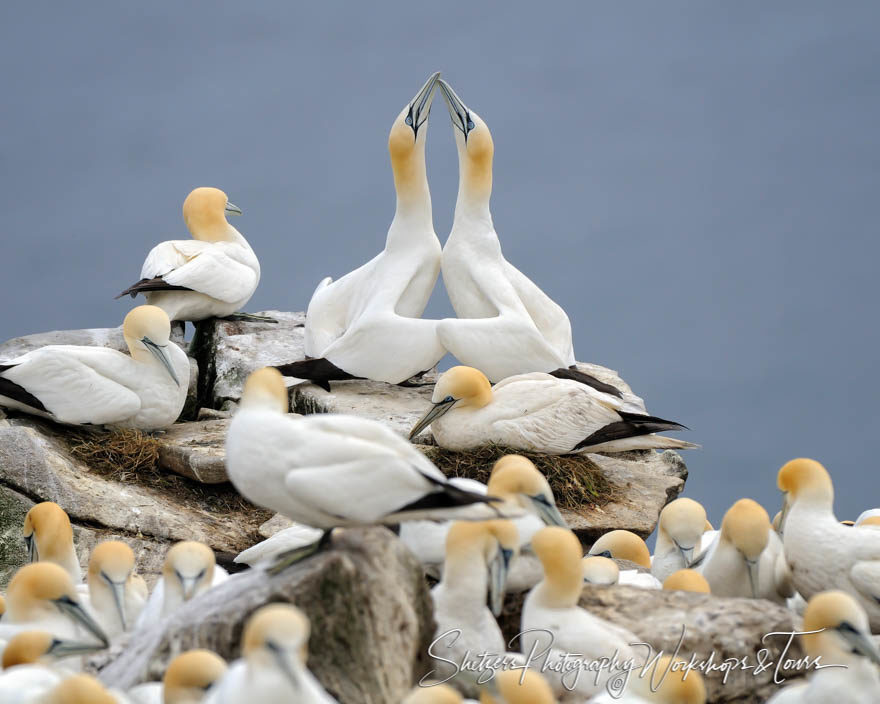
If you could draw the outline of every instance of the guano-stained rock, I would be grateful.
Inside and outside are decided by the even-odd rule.
[[[218,484],[228,481],[225,465],[225,437],[230,419],[216,419],[181,423],[177,423],[156,437],[159,443],[159,460],[160,466],[183,476],[205,484]]]

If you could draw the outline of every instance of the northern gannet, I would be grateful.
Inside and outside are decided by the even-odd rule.
[[[197,649],[184,652],[176,657],[169,663],[161,683],[153,682],[140,685],[128,690],[127,694],[134,704],[201,704],[213,686],[227,672],[227,663],[213,651]]]
[[[687,669],[688,662],[674,660],[673,656],[665,655],[658,659],[654,665],[649,665],[644,673],[640,669],[630,674],[625,691],[613,693],[604,692],[588,700],[587,704],[706,704],[707,694],[704,680],[700,672],[694,669]]]
[[[242,639],[242,659],[234,662],[206,698],[204,704],[276,704],[280,702],[296,702],[300,704],[336,704],[336,700],[328,694],[306,667],[310,626],[308,618],[298,609],[290,605],[277,603],[265,606],[256,611],[247,622]]]
[[[855,526],[863,526],[872,525],[876,526],[880,525],[880,509],[874,508],[862,512],[853,524]]]
[[[325,537],[335,527],[399,523],[407,520],[460,518],[474,520],[502,517],[498,509],[492,508],[493,498],[458,489],[415,447],[380,422],[348,415],[316,414],[299,417],[288,416],[288,396],[282,376],[275,368],[263,368],[252,373],[246,381],[238,410],[229,426],[226,442],[226,462],[229,479],[243,496],[255,504],[271,509],[299,523],[325,531]]]
[[[75,584],[82,580],[81,569],[74,545],[72,529],[68,514],[55,502],[42,502],[32,507],[25,516],[23,527],[23,535],[27,548],[30,562],[43,561],[57,564],[66,570]]]
[[[866,613],[860,604],[848,593],[839,591],[826,591],[815,594],[808,602],[804,614],[801,640],[808,657],[814,659],[821,657],[821,664],[826,667],[813,672],[806,681],[786,687],[769,699],[767,704],[826,704],[830,702],[869,704],[880,701],[880,677],[877,666],[880,662],[880,654],[872,636]]]
[[[165,241],[154,247],[147,256],[141,271],[141,279],[117,296],[144,294],[148,303],[162,308],[171,320],[198,321],[212,317],[226,317],[240,311],[256,290],[260,276],[260,266],[257,258],[247,241],[226,219],[226,215],[241,215],[241,210],[228,201],[226,194],[217,188],[201,187],[190,192],[183,204],[183,219],[193,239]]]
[[[187,395],[190,366],[186,353],[170,340],[170,321],[160,308],[145,305],[132,309],[125,318],[122,330],[131,356],[109,348],[65,345],[52,345],[34,350],[14,359],[0,363],[0,405],[68,424],[90,424],[153,430],[163,428],[175,422],[183,408]]]
[[[620,409],[619,400],[583,384],[542,373],[523,374],[504,379],[493,387],[481,371],[468,366],[455,366],[443,373],[437,381],[432,396],[432,405],[410,432],[411,440],[429,425],[437,445],[450,450],[465,451],[492,444],[519,450],[551,454],[562,454],[668,448],[684,449],[698,447],[691,443],[652,434],[659,431],[684,429],[683,425],[651,416],[630,413]]]
[[[389,138],[389,149],[397,198],[396,211],[388,232],[384,250],[366,264],[335,281],[328,277],[319,282],[308,306],[305,328],[305,354],[311,358],[280,367],[285,375],[311,380],[329,390],[329,381],[362,377],[392,383],[400,383],[435,366],[446,353],[436,334],[436,321],[420,319],[439,275],[441,247],[434,231],[430,195],[426,173],[425,150],[429,114],[439,73],[432,75],[394,121]]]
[[[700,503],[689,498],[681,497],[669,503],[661,510],[658,525],[658,532],[654,554],[651,563],[651,572],[661,582],[677,570],[688,568],[699,551],[706,524],[706,511]]]
[[[447,83],[440,79],[439,84],[451,117],[459,156],[459,188],[452,230],[442,252],[442,275],[451,302],[458,318],[439,321],[437,329],[441,344],[463,364],[479,368],[492,380],[498,381],[514,375],[532,372],[548,372],[575,365],[570,322],[564,311],[527,277],[504,259],[489,208],[492,185],[493,140],[487,124],[475,113],[466,107]]]
[[[76,674],[64,679],[37,699],[31,701],[31,704],[125,704],[119,698],[110,692],[96,679],[90,675]]]
[[[582,559],[583,578],[584,584],[588,584],[596,586],[609,586],[618,584],[619,580],[620,571],[616,562],[612,559],[596,555],[597,556],[587,556]]]
[[[583,587],[582,551],[580,541],[571,531],[551,525],[536,533],[532,540],[533,549],[541,561],[544,571],[544,579],[527,594],[522,611],[520,643],[522,652],[538,654],[549,648],[549,662],[559,663],[565,655],[571,653],[588,662],[616,655],[621,662],[637,657],[630,644],[640,642],[636,636],[624,629],[592,615],[577,604]],[[596,679],[594,672],[580,674],[575,681],[571,675],[562,680],[562,672],[545,671],[556,694],[566,692],[565,684],[581,698],[602,691],[609,675],[607,671]]]
[[[870,527],[848,527],[840,524],[833,514],[833,486],[829,474],[820,463],[808,459],[795,459],[785,464],[779,471],[777,481],[779,489],[785,494],[785,507],[782,522],[784,530],[784,551],[793,576],[794,587],[807,600],[818,592],[834,589],[845,591],[857,599],[868,615],[873,630],[880,630],[880,531]]]
[[[664,580],[662,588],[665,590],[676,590],[710,594],[711,588],[708,582],[703,575],[693,569],[686,568],[678,570],[672,573]]]
[[[96,620],[108,636],[113,639],[133,627],[145,605],[148,596],[145,581],[135,573],[135,560],[134,553],[128,545],[120,541],[104,541],[96,546],[91,553],[87,577],[89,596],[89,607]]]
[[[622,530],[614,530],[602,535],[591,547],[587,554],[591,556],[601,556],[612,559],[633,562],[648,571],[651,567],[651,560],[650,553],[643,539],[630,531]],[[658,589],[662,586],[658,579],[648,572],[641,572],[636,569],[620,570],[618,583],[643,588]]]
[[[535,670],[529,669],[524,672],[520,669],[500,671],[489,685],[488,690],[481,695],[480,704],[557,704],[551,687],[545,678]]]

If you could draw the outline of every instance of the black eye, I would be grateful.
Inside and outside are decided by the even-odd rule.
[[[196,577],[197,580],[201,579],[205,576],[206,572],[205,568],[204,570],[203,568],[198,574]]]

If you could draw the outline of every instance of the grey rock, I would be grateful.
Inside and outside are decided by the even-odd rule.
[[[23,524],[25,516],[34,504],[31,500],[19,493],[4,487],[0,487],[0,590],[5,591],[7,585],[12,576],[18,568],[27,562],[28,556],[22,533]]]
[[[259,533],[262,537],[267,539],[270,538],[277,533],[290,527],[294,524],[292,521],[284,516],[276,513],[273,517],[264,523],[259,528]]]
[[[225,465],[225,437],[229,422],[229,418],[177,423],[156,437],[160,443],[159,456],[160,465],[164,468],[201,483],[216,484],[228,481]]]
[[[180,609],[173,617],[136,634],[109,653],[94,657],[89,667],[100,670],[100,678],[110,686],[126,689],[137,683],[159,678],[170,660],[184,650],[197,647],[210,649],[230,660],[240,656],[240,640],[245,621],[257,608],[271,602],[293,602],[311,619],[312,633],[309,645],[309,667],[322,684],[342,704],[382,704],[399,701],[426,669],[426,652],[434,630],[430,598],[419,564],[406,548],[385,528],[337,530],[331,548],[271,577],[261,570],[250,570],[235,576]]]

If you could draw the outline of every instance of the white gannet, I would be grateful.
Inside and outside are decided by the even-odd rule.
[[[206,698],[204,704],[276,704],[280,702],[296,702],[300,704],[336,704],[336,700],[328,694],[306,666],[310,628],[309,620],[299,609],[287,604],[276,603],[260,608],[247,621],[242,640],[242,659],[234,662]]]
[[[460,518],[474,520],[502,517],[498,509],[491,507],[492,498],[458,489],[418,449],[380,422],[348,415],[316,414],[299,417],[288,416],[288,397],[282,375],[274,368],[263,368],[252,373],[246,381],[238,410],[229,426],[226,442],[226,462],[229,479],[240,493],[251,502],[275,511],[295,521],[325,531],[325,537],[334,527],[399,523],[407,520]]]
[[[7,642],[19,632],[29,630],[41,630],[59,638],[79,640],[95,636],[105,648],[109,643],[109,639],[93,618],[87,613],[67,572],[56,564],[47,562],[38,562],[21,567],[15,574],[9,584],[6,597],[7,609],[0,622],[0,641]]]
[[[689,567],[699,550],[707,519],[705,510],[700,503],[689,498],[682,497],[674,500],[665,506],[660,513],[658,525],[658,533],[653,557],[651,563],[651,573],[662,582],[673,572]]]
[[[591,547],[587,554],[591,556],[601,556],[617,560],[625,560],[636,564],[646,570],[651,570],[651,560],[650,553],[643,539],[630,531],[622,530],[614,530],[602,535]],[[643,572],[637,569],[620,570],[618,582],[619,584],[659,590],[662,586],[659,580],[647,571]]]
[[[23,527],[23,536],[27,547],[29,560],[33,562],[40,561],[56,563],[66,570],[75,584],[81,581],[81,569],[74,545],[72,528],[68,514],[55,502],[42,502],[32,507],[25,516]]]
[[[584,584],[588,584],[598,586],[609,586],[618,584],[620,571],[616,562],[612,559],[600,556],[587,556],[582,559],[583,579]]]
[[[139,306],[128,313],[123,324],[123,333],[131,356],[109,348],[65,345],[51,345],[34,350],[14,359],[0,363],[0,405],[68,424],[90,424],[151,430],[163,428],[175,422],[183,408],[187,395],[190,366],[185,352],[170,340],[170,322],[164,311],[154,306]]]
[[[825,704],[832,702],[843,704],[872,704],[880,700],[880,677],[877,666],[880,662],[880,654],[874,641],[864,609],[851,595],[840,591],[826,591],[815,594],[808,602],[804,614],[801,640],[807,655],[811,659],[820,658],[824,668],[814,671],[806,681],[787,686],[769,699],[767,704]]]
[[[500,671],[489,684],[486,691],[481,695],[480,704],[557,704],[551,687],[545,678],[535,670],[525,670],[517,669],[513,670]]]
[[[89,607],[96,620],[109,638],[113,639],[133,627],[145,605],[147,598],[147,588],[142,578],[135,574],[135,560],[134,553],[128,545],[120,541],[104,541],[96,546],[91,553],[87,577],[89,596]]]
[[[875,525],[874,526],[880,525],[880,509],[875,508],[866,510],[861,513],[853,524],[855,526]]]
[[[143,265],[140,280],[117,296],[144,294],[148,303],[162,308],[171,320],[197,321],[212,317],[225,317],[240,311],[256,290],[260,276],[260,266],[257,258],[247,241],[226,219],[227,214],[240,215],[242,210],[229,202],[225,193],[217,188],[201,187],[190,192],[183,204],[183,219],[194,239],[165,241],[155,246],[148,255]]]
[[[455,366],[439,376],[432,395],[432,405],[410,432],[411,440],[429,425],[437,445],[450,450],[465,451],[492,444],[519,450],[549,454],[565,454],[585,452],[613,452],[637,449],[677,448],[684,449],[698,447],[692,443],[652,434],[659,431],[686,429],[683,425],[651,416],[630,413],[620,409],[620,400],[577,382],[542,373],[523,374],[504,379],[493,387],[481,371],[468,366]]]
[[[328,277],[319,283],[309,303],[305,325],[305,354],[312,358],[280,367],[286,376],[309,379],[329,390],[329,381],[361,377],[392,383],[400,383],[435,366],[446,353],[436,334],[436,321],[420,319],[439,275],[441,247],[434,231],[430,195],[426,173],[425,152],[429,114],[439,73],[434,73],[393,122],[389,138],[389,148],[398,205],[388,233],[384,250],[370,261],[336,281]]]
[[[439,84],[451,116],[459,157],[459,188],[452,230],[442,252],[442,275],[451,302],[458,318],[439,321],[437,329],[441,344],[462,363],[482,370],[494,381],[529,372],[548,372],[575,365],[570,322],[564,311],[527,277],[504,259],[489,208],[492,185],[493,140],[487,125],[479,116],[465,106],[447,83],[440,79]]]
[[[522,611],[520,643],[522,652],[536,665],[551,667],[554,662],[557,667],[565,654],[579,654],[579,658],[587,662],[615,656],[622,662],[636,658],[630,644],[640,641],[636,636],[624,629],[592,615],[577,604],[583,587],[582,549],[579,540],[571,531],[555,526],[542,528],[532,539],[532,546],[541,561],[544,571],[544,579],[527,594]],[[602,690],[610,674],[606,671],[597,678],[593,672],[576,672],[577,676],[547,669],[545,673],[557,694],[575,692],[581,697],[595,694]],[[547,657],[537,657],[546,650]]]
[[[653,665],[649,665],[643,673],[641,669],[632,673],[627,681],[624,691],[611,693],[606,691],[589,699],[586,704],[706,704],[707,694],[704,679],[699,671],[687,668],[688,663],[681,660],[676,661],[672,656],[665,655],[657,660]]]
[[[96,679],[90,675],[78,674],[67,677],[42,695],[31,701],[31,704],[126,704],[121,699],[110,692]]]
[[[711,593],[711,588],[704,576],[694,569],[687,568],[678,570],[667,576],[663,583],[662,588],[665,590],[674,590],[687,591],[707,594]]]
[[[431,591],[434,607],[435,633],[430,655],[437,661],[431,665],[437,669],[428,674],[443,680],[459,672],[450,668],[449,662],[460,662],[470,653],[486,653],[502,657],[506,650],[504,638],[496,620],[502,609],[507,573],[519,550],[519,538],[515,525],[509,519],[483,522],[455,522],[450,529],[446,543],[446,559],[441,580]],[[475,693],[474,683],[457,677],[456,686],[470,695]]]
[[[133,704],[200,704],[214,685],[227,672],[227,663],[213,651],[197,649],[184,652],[173,659],[169,664],[161,682],[150,682],[133,687],[126,693]]]
[[[197,541],[183,541],[177,543],[168,550],[163,566],[162,576],[155,585],[136,623],[137,630],[171,614],[184,603],[228,579],[228,573],[223,568],[216,565],[216,559],[212,550],[206,545]]]
[[[873,630],[880,629],[880,531],[870,527],[851,527],[840,525],[833,513],[833,486],[829,474],[820,463],[808,459],[795,459],[785,464],[778,473],[777,482],[779,488],[785,495],[785,507],[781,523],[784,529],[784,552],[792,573],[795,588],[807,600],[818,592],[834,589],[845,591],[855,597],[867,613]]]

